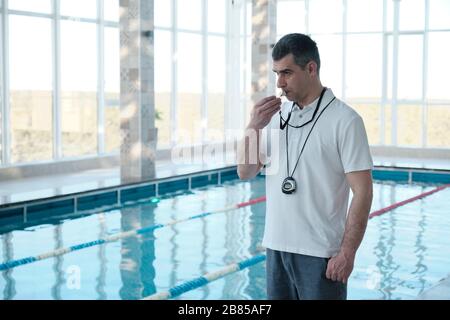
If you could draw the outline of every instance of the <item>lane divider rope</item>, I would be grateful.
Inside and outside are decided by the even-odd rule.
[[[165,300],[176,297],[184,293],[195,289],[203,286],[209,283],[219,279],[228,275],[235,272],[240,271],[266,260],[266,254],[259,254],[248,259],[235,263],[229,265],[212,272],[206,274],[197,278],[184,282],[178,285],[171,288],[167,291],[160,292],[143,298],[142,300]]]
[[[147,233],[157,229],[174,225],[179,223],[204,217],[241,208],[265,201],[265,196],[264,196],[220,209],[195,215],[182,219],[174,220],[164,224],[157,224],[142,228],[119,233],[96,240],[75,245],[68,247],[59,248],[55,250],[34,256],[32,256],[16,260],[11,260],[4,263],[0,264],[0,271],[11,269],[20,266],[39,261],[45,259],[62,255],[79,250],[111,242],[130,237]]]
[[[45,259],[62,255],[68,253],[98,245],[99,245],[142,234],[153,231],[157,229],[173,225],[178,223],[201,218],[211,215],[233,210],[263,202],[266,200],[266,196],[257,198],[221,209],[199,214],[182,219],[172,221],[165,224],[157,224],[142,228],[119,233],[100,239],[72,246],[61,248],[35,256],[32,256],[16,260],[11,260],[0,264],[0,271],[6,270]],[[442,190],[450,186],[450,184],[446,184],[424,193],[370,213],[369,218],[383,214],[396,208],[425,197]]]
[[[383,214],[396,208],[407,204],[412,202],[423,198],[440,191],[450,187],[450,184],[446,184],[438,187],[427,192],[423,193],[411,198],[398,202],[384,208],[377,210],[369,214],[369,219]]]
[[[243,270],[245,268],[239,268],[238,263],[230,265],[211,273],[208,273],[202,276],[173,287],[168,290],[148,296],[143,298],[143,300],[167,300],[178,296],[184,293],[206,285],[211,282],[219,279],[231,273]],[[394,204],[373,212],[369,215],[369,219],[383,214],[396,208],[425,197],[442,190],[450,186],[450,185],[444,185],[419,195]],[[249,267],[255,264],[266,260],[265,254],[260,254],[257,262],[252,262],[245,267]],[[249,259],[240,262],[246,264]]]

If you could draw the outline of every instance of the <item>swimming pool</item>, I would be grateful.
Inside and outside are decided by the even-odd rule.
[[[0,288],[3,299],[139,299],[170,288],[235,262],[242,261],[258,254],[264,228],[264,201],[256,204],[162,227],[138,236],[130,237],[1,271]],[[450,187],[434,194],[373,218],[369,222],[365,237],[358,252],[353,273],[349,281],[348,299],[414,299],[418,294],[434,285],[450,273]],[[248,182],[232,181],[219,186],[196,189],[171,196],[164,196],[158,201],[141,203],[98,213],[67,216],[59,222],[39,223],[24,229],[18,228],[2,234],[0,252],[3,262],[39,254],[60,248],[98,239],[121,232],[169,222],[220,209],[263,196],[265,192],[264,179],[260,177]],[[175,299],[265,299],[265,263],[261,262],[242,271],[233,273],[199,288],[183,294]],[[374,198],[371,212],[435,188],[431,185],[376,183],[374,187]]]

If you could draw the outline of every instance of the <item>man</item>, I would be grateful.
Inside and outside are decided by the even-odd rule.
[[[257,175],[268,157],[268,152],[274,144],[278,144],[279,168],[274,173],[266,175],[266,222],[262,246],[267,247],[267,294],[269,299],[347,299],[347,281],[352,271],[356,253],[365,232],[372,200],[372,182],[371,171],[373,166],[364,125],[361,117],[350,107],[335,97],[331,90],[322,86],[319,75],[320,59],[316,43],[308,36],[301,34],[288,34],[279,40],[272,50],[273,70],[277,75],[277,85],[289,101],[282,104],[280,99],[272,95],[257,102],[252,111],[251,118],[246,130],[255,133],[256,138],[239,145],[238,174],[241,179],[248,179]],[[264,127],[266,131],[276,130],[279,134],[277,141],[272,141],[260,132]],[[255,150],[260,156],[254,164],[248,161]],[[353,193],[353,199],[347,213],[350,188]]]

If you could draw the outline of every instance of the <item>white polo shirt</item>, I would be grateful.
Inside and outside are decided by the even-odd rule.
[[[299,129],[290,127],[288,131],[289,161],[289,175],[293,176],[297,184],[297,191],[292,194],[284,194],[281,190],[283,180],[288,176],[286,165],[286,129],[280,130],[280,117],[278,113],[274,115],[262,136],[260,148],[260,155],[264,162],[270,161],[266,169],[266,208],[265,229],[262,245],[273,250],[295,253],[319,257],[331,257],[338,253],[344,233],[350,190],[345,174],[351,172],[372,169],[373,164],[362,118],[350,107],[336,98],[321,115],[312,131],[293,175],[292,172],[306,138],[313,124],[321,112],[334,97],[331,90],[327,88],[314,121]],[[318,101],[317,99],[302,109],[295,106],[288,124],[299,126],[311,119]],[[284,102],[281,107],[283,118],[287,119],[288,114],[292,107],[292,102]],[[271,131],[279,136],[272,140],[267,133]]]

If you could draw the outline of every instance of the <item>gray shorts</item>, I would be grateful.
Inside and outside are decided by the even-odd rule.
[[[329,258],[323,258],[285,252],[275,251],[267,248],[266,274],[267,280],[267,298],[271,300],[346,300],[347,296],[347,285],[340,282],[331,280],[326,278],[326,271]]]

